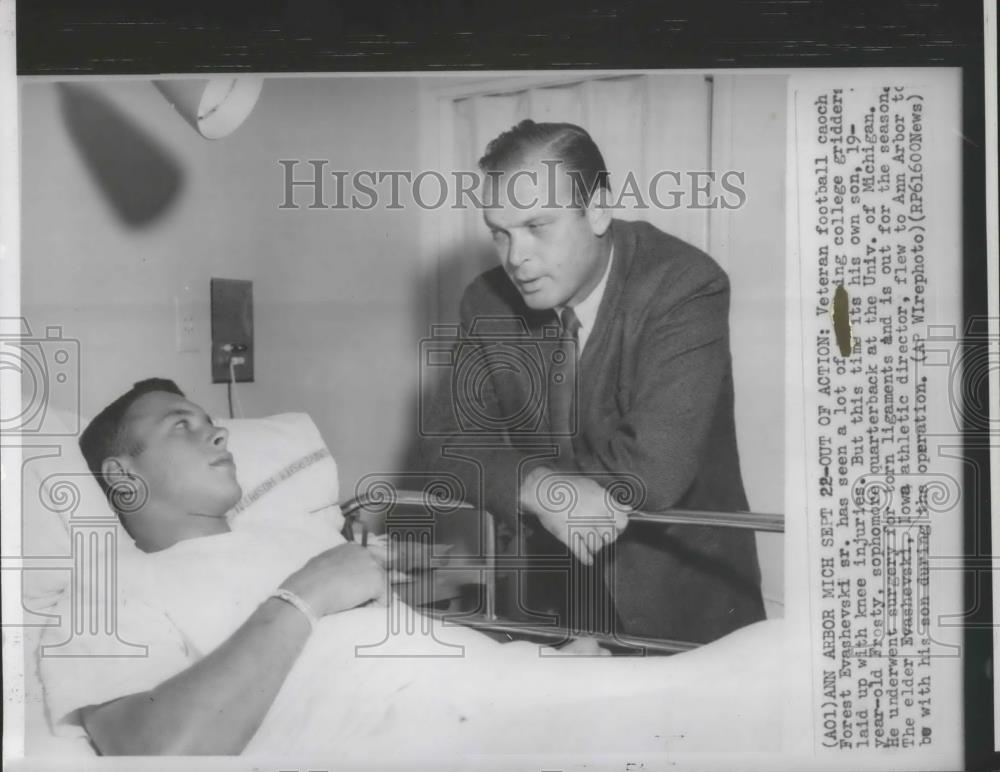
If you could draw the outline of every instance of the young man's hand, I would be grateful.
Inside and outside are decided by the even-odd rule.
[[[384,602],[387,596],[388,583],[385,571],[367,549],[355,543],[345,543],[314,556],[299,570],[287,578],[281,586],[293,592],[309,604],[319,617],[354,608],[372,600]]]
[[[546,467],[536,467],[526,476],[520,497],[521,507],[537,517],[543,527],[568,547],[579,560],[586,565],[592,564],[594,556],[606,545],[617,539],[628,523],[628,509],[618,504],[601,485],[590,478],[572,475],[561,475]]]
[[[374,558],[389,574],[391,582],[410,582],[409,573],[431,570],[432,558],[439,558],[437,566],[441,564],[441,559],[446,557],[455,545],[426,543],[415,538],[391,539],[385,534],[369,536],[367,548]]]

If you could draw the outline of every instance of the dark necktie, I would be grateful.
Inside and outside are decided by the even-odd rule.
[[[578,369],[578,335],[581,324],[572,308],[568,307],[563,309],[560,315],[560,334],[556,347],[552,352],[552,376],[549,381],[549,413],[550,427],[553,438],[560,448],[560,455],[572,453],[571,437],[576,431],[579,422],[573,412],[576,408],[575,400],[578,387],[577,375]]]
[[[572,633],[587,633],[598,632],[608,634],[619,628],[613,597],[604,577],[612,575],[612,548],[599,551],[591,567],[572,559],[569,575],[569,605],[566,620]],[[571,439],[580,426],[580,417],[573,412],[577,409],[578,384],[579,334],[581,323],[572,308],[566,307],[560,314],[560,328],[559,348],[562,364],[555,366],[550,384],[550,422],[554,441],[559,445],[560,459],[572,459],[573,451]],[[566,376],[560,380],[555,377],[561,374]]]

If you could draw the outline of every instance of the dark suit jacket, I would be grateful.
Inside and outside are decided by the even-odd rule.
[[[520,319],[545,360],[545,326],[553,323],[555,314],[528,309],[500,266],[483,274],[466,289],[460,311],[465,334],[477,333],[461,347],[479,354],[457,358],[457,365],[482,360],[473,367],[488,377],[463,380],[443,384],[425,421],[451,435],[424,438],[422,450],[427,467],[459,475],[472,499],[480,499],[502,522],[517,523],[517,485],[530,466],[542,463],[592,476],[604,485],[618,475],[640,483],[644,500],[634,508],[652,511],[668,508],[747,510],[736,444],[728,326],[729,286],[726,274],[708,255],[646,223],[614,220],[612,227],[614,247],[612,266],[594,327],[580,359],[577,402],[578,429],[572,438],[572,456],[554,459],[546,421],[533,428],[530,406],[537,397],[530,373],[515,373],[495,356],[505,350],[496,343],[504,337],[517,348],[510,321]],[[697,526],[652,527],[631,523],[614,546],[612,590],[620,619],[628,633],[706,642],[764,617],[754,533]],[[477,411],[486,417],[477,424],[468,417]],[[518,419],[498,433],[505,417]],[[473,394],[465,386],[478,383]]]

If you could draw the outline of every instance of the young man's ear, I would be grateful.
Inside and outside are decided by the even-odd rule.
[[[605,187],[600,187],[591,198],[585,211],[588,222],[594,235],[599,237],[604,235],[612,221],[612,214],[610,204],[610,193]]]
[[[148,491],[142,478],[133,471],[131,458],[127,456],[108,457],[102,462],[101,471],[104,481],[108,487],[107,494],[109,503],[122,519],[123,525],[125,524],[125,516],[139,513],[148,501]]]
[[[110,481],[121,479],[125,477],[131,477],[130,465],[127,457],[109,457],[102,462],[101,469],[101,473],[104,478]]]

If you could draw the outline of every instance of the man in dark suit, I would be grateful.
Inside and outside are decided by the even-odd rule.
[[[461,306],[463,337],[455,349],[454,378],[443,384],[424,422],[435,430],[421,441],[427,467],[459,476],[471,497],[492,512],[504,528],[524,529],[527,552],[536,556],[568,551],[574,557],[568,596],[566,572],[533,572],[524,602],[529,610],[568,613],[570,625],[604,627],[609,618],[624,633],[706,642],[764,617],[754,536],[751,532],[699,526],[628,524],[628,511],[674,509],[747,510],[736,445],[728,323],[729,287],[725,273],[707,254],[647,224],[613,219],[607,201],[608,175],[600,150],[580,126],[523,122],[491,142],[479,164],[486,176],[483,213],[502,265],[481,275],[466,289]]]

